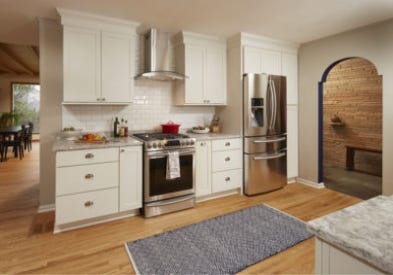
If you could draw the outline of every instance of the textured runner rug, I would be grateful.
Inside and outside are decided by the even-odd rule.
[[[280,211],[264,205],[258,205],[174,230],[124,244],[136,272],[140,274],[233,274],[242,270],[249,266],[290,247],[312,236],[306,229],[305,223]]]

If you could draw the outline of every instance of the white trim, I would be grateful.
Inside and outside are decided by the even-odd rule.
[[[128,248],[127,243],[127,241],[124,245],[127,253],[131,262],[132,265],[135,272],[135,274],[139,275],[141,274],[138,269],[137,266],[138,265],[136,265],[131,253]]]
[[[40,213],[55,211],[55,204],[47,204],[45,205],[40,205],[38,208],[37,212]]]
[[[93,218],[70,223],[57,225],[55,223],[54,232],[52,233],[59,233],[75,229],[77,229],[85,227],[103,223],[116,220],[125,218],[139,215],[140,213],[139,209],[135,209],[137,210],[131,210],[118,213],[110,214],[106,216],[98,217]]]
[[[123,33],[128,34],[136,35],[136,29],[141,23],[131,21],[129,20],[111,17],[99,15],[91,13],[77,11],[58,7],[56,9],[60,15],[61,19],[61,24],[64,26],[68,26],[89,28],[102,30],[107,31],[111,31]]]
[[[292,184],[297,182],[296,179],[296,177],[290,177],[292,178],[288,178],[287,181],[288,184]]]
[[[271,37],[257,35],[241,32],[227,39],[227,47],[230,48],[242,46],[251,46],[265,49],[270,50],[274,50],[288,53],[292,53],[297,54],[298,49],[300,44],[288,41],[276,39]]]
[[[297,182],[314,188],[321,189],[325,188],[324,183],[322,182],[319,183],[315,182],[305,179],[298,177],[296,179]]]
[[[242,194],[241,192],[241,188],[239,187],[237,188],[226,191],[223,191],[211,194],[196,197],[196,203],[198,203],[209,200],[214,199],[236,194]]]

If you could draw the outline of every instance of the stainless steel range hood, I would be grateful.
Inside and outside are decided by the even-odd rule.
[[[143,73],[135,77],[135,79],[148,79],[165,81],[170,80],[181,80],[189,78],[183,74],[176,72],[171,70],[170,66],[171,64],[169,48],[169,33],[160,31],[156,29],[152,29],[145,35],[144,44],[144,53],[145,57],[144,61],[145,65],[145,69]]]

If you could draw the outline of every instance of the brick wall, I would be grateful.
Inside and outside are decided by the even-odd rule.
[[[323,98],[323,139],[324,165],[328,165],[341,167],[345,168],[346,156],[345,144],[349,144],[369,148],[382,150],[382,77],[378,75],[375,66],[368,61],[360,58],[354,58],[342,62],[336,65],[329,73],[326,82],[324,83]],[[355,169],[379,175],[382,175],[382,158],[381,154],[362,152],[355,152]],[[336,114],[340,118],[344,124],[343,126],[333,126],[330,118]]]

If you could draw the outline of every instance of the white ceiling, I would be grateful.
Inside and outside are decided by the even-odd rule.
[[[175,32],[180,30],[184,30],[227,37],[235,34],[240,31],[268,36],[300,43],[306,42],[352,29],[388,19],[393,17],[393,0],[0,0],[0,42],[38,45],[38,17],[57,18],[55,7],[61,7],[127,19],[141,23],[141,30],[151,26]]]

